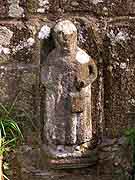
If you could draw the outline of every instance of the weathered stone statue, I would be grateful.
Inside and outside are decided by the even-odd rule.
[[[46,89],[45,102],[45,107],[44,132],[43,134],[44,138],[44,149],[49,156],[55,159],[60,159],[65,158],[69,159],[71,157],[83,157],[83,152],[87,149],[92,138],[92,129],[91,106],[91,86],[92,82],[96,79],[97,75],[97,69],[95,64],[92,58],[85,52],[77,46],[77,29],[71,21],[66,20],[57,23],[54,28],[53,32],[53,36],[56,44],[56,48],[50,53],[41,70],[41,80],[44,85]]]

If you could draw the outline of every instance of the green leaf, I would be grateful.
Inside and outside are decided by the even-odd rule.
[[[10,107],[5,107],[1,102],[0,105],[0,155],[2,155],[6,153],[12,148],[16,147],[17,140],[21,138],[22,140],[23,138],[23,136],[20,129],[18,125],[15,121],[14,118],[10,117],[10,115],[14,108],[15,102],[16,104],[17,96],[14,101]]]
[[[1,107],[4,113],[8,114],[9,112],[8,111],[2,103],[0,103],[0,107]]]
[[[4,131],[2,131],[5,137],[6,135],[5,128],[2,121],[0,121],[1,127],[1,129]]]

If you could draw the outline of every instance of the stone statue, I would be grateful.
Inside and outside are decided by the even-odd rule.
[[[41,69],[41,80],[44,85],[46,90],[45,99],[45,112],[44,129],[43,131],[45,150],[49,155],[50,157],[57,158],[82,157],[82,151],[81,147],[88,142],[90,142],[92,138],[92,129],[91,106],[91,85],[97,76],[97,68],[93,59],[85,52],[77,46],[77,30],[75,26],[72,22],[68,20],[64,20],[57,23],[53,30],[53,36],[56,44],[55,46],[56,48],[49,54],[47,59]]]

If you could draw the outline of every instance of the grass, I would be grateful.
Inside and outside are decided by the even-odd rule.
[[[17,142],[19,139],[23,139],[23,136],[19,127],[14,118],[10,116],[12,111],[14,107],[14,103],[15,103],[14,101],[13,104],[8,108],[7,108],[2,104],[0,102],[0,178],[1,180],[8,179],[3,173],[3,157],[7,154],[5,153],[9,152],[16,147]]]

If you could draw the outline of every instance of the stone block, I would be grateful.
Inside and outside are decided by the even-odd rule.
[[[121,0],[123,1],[115,0],[92,0],[95,5],[96,9],[95,7],[96,11],[94,12],[98,15],[107,16],[127,16],[125,15],[133,14],[133,4],[134,4],[133,0]]]
[[[11,83],[14,78],[15,74],[7,74],[6,71],[6,67],[5,66],[1,66],[0,69],[0,80],[1,78],[0,85],[0,102],[4,103],[4,102],[9,100],[10,96],[9,98],[9,93],[10,89],[9,86],[9,82],[8,84],[9,80]],[[10,94],[12,95],[15,93],[13,92]]]
[[[134,43],[135,45],[135,31],[134,20],[130,19],[128,19],[124,21],[119,19],[119,20],[109,24],[107,28],[107,35],[105,40],[104,41],[104,85],[105,91],[104,89],[105,95],[104,93],[105,103],[104,109],[105,115],[105,122],[106,130],[111,132],[111,135],[117,136],[118,135],[122,133],[123,133],[124,129],[128,127],[129,120],[128,115],[129,112],[133,112],[134,110],[134,106],[135,88],[134,83],[135,85],[134,78],[135,68],[134,64],[135,50]]]
[[[37,93],[39,72],[38,71],[38,67],[40,59],[39,58],[39,51],[37,47],[38,42],[35,39],[34,32],[35,34],[35,26],[30,23],[29,22],[26,26],[21,22],[14,22],[10,23],[1,21],[0,26],[0,76],[1,80],[0,85],[0,102],[11,104],[17,97],[18,108],[23,110],[27,113],[32,115],[31,116],[36,118],[39,114],[37,112],[37,116],[32,114],[38,110],[33,111],[35,110],[34,109],[37,104]],[[19,114],[24,114],[24,112],[19,110],[18,109]]]
[[[28,173],[28,171],[24,171],[22,178],[22,180],[39,180],[37,179],[44,180],[62,180],[60,179],[65,180],[71,180],[69,179],[76,180],[97,180],[96,171],[94,168],[90,167],[88,168],[83,169],[79,169],[71,170],[73,169],[61,170],[57,171],[45,169],[46,170],[40,170],[36,171],[36,169],[34,172],[34,170]]]
[[[35,33],[36,30],[35,25],[30,24],[24,25],[24,23],[17,21],[19,22],[8,23],[2,21],[1,23],[0,21],[0,63],[1,65],[7,63],[15,62],[20,63],[33,63],[38,64],[39,62],[38,56],[39,54],[37,47],[38,42],[35,38]]]
[[[25,118],[30,118],[29,120],[31,121],[37,119],[39,114],[38,115],[39,106],[38,108],[39,104],[38,103],[39,99],[37,96],[39,95],[38,84],[38,75],[39,77],[38,67],[34,67],[31,65],[28,66],[30,67],[22,66],[18,66],[16,70],[17,74],[17,85],[16,89],[18,89],[18,92],[17,107],[19,107],[21,111],[22,108],[22,113],[24,110],[24,114],[26,111],[26,117],[28,113],[28,117]],[[37,124],[33,128],[37,129]],[[28,122],[28,124],[31,123],[32,123],[32,122]],[[33,127],[34,123],[33,123],[33,125],[31,124]]]
[[[59,7],[59,1],[57,0],[37,0],[39,1],[35,0],[28,0],[26,3],[27,11],[29,15],[32,14],[39,14],[37,13],[43,14],[47,14],[49,12],[53,12],[53,13],[57,11]]]
[[[72,177],[72,180],[79,180],[77,179],[82,180],[95,180],[97,179],[92,177],[94,176],[88,175],[80,175],[76,176],[78,175],[74,176],[75,175],[70,176],[66,175],[67,176],[41,176],[43,175],[39,176],[35,177],[37,176],[33,177],[35,176],[29,176],[25,179],[22,180],[29,180],[27,179],[32,180],[38,180],[40,177],[40,180],[55,180],[53,179],[57,180],[61,180],[59,179],[66,180],[70,180]]]
[[[88,11],[92,10],[92,6],[90,6],[91,4],[89,0],[83,0],[85,1],[77,0],[73,0],[75,1],[69,0],[61,0],[62,2],[61,3],[65,11]]]
[[[0,4],[1,2],[0,7],[0,16],[1,18],[5,16],[7,16],[8,13],[7,0],[1,0]]]
[[[62,7],[66,12],[70,11],[79,11],[88,12],[92,15],[105,16],[123,16],[135,13],[134,8],[135,5],[133,0],[121,0],[123,1],[115,0],[83,0],[85,1],[77,0],[73,0],[75,1],[69,0],[61,0]]]
[[[39,100],[38,95],[39,91],[38,89],[39,85],[38,78],[39,75],[38,68],[28,65],[30,66],[18,65],[9,64],[7,65],[0,66],[0,74],[1,78],[0,87],[0,100],[3,104],[7,104],[8,106],[14,103],[14,112],[13,110],[14,117],[23,128],[23,130],[25,133],[26,137],[32,129],[36,131],[38,126],[39,126],[39,121],[37,120],[39,117]]]
[[[103,10],[106,11],[106,14],[114,16],[121,16],[130,15],[135,13],[134,8],[135,2],[132,0],[121,0],[123,1],[115,0],[108,0],[110,1],[105,0],[104,3],[104,5]]]
[[[6,17],[13,18],[21,18],[25,16],[25,4],[24,2],[26,1],[22,0],[23,1],[17,0],[1,0],[0,5],[0,18],[8,18]]]

